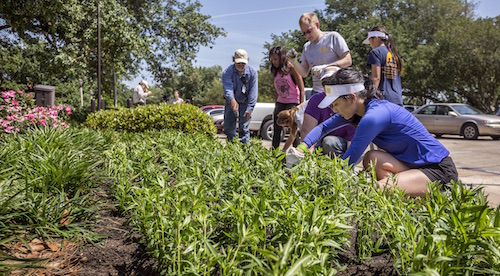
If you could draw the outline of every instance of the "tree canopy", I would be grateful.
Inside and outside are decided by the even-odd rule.
[[[87,80],[97,80],[97,4],[100,4],[101,49],[103,77],[103,90],[111,93],[113,71],[117,74],[119,80],[127,79],[139,72],[142,65],[146,65],[157,81],[162,80],[174,71],[178,71],[192,61],[201,46],[210,46],[217,36],[226,35],[222,29],[207,22],[208,16],[200,13],[201,4],[197,1],[153,0],[129,0],[125,1],[103,0],[59,0],[49,1],[27,0],[5,0],[0,7],[0,34],[1,62],[0,67],[1,87],[29,82],[57,84],[74,81],[81,77]]]
[[[371,47],[361,44],[371,28],[378,25],[385,26],[394,39],[397,49],[403,60],[402,82],[404,91],[405,103],[412,104],[423,104],[429,101],[440,102],[466,102],[487,112],[493,112],[500,102],[500,18],[479,18],[474,14],[475,5],[472,1],[448,0],[326,0],[327,7],[321,11],[316,11],[320,20],[320,28],[324,31],[338,31],[345,39],[350,49],[353,60],[353,67],[369,75],[371,69],[365,65]],[[271,43],[265,43],[268,49],[275,45],[282,45],[295,48],[298,52],[302,51],[303,39],[297,30],[273,36]],[[262,67],[269,66],[263,62]]]

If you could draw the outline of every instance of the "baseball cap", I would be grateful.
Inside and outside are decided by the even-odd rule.
[[[325,67],[322,71],[320,79],[321,82],[326,78],[333,76],[339,69],[340,71],[340,67],[336,66],[327,66],[329,67]]]
[[[388,37],[386,33],[378,31],[370,31],[369,33],[368,31],[368,36],[363,42],[363,44],[370,44],[369,42],[369,38],[374,37],[381,37],[383,39],[387,39]]]
[[[351,84],[347,84],[329,85],[325,85],[325,92],[326,96],[325,97],[320,103],[318,106],[321,109],[328,107],[334,101],[341,96],[348,95],[351,93],[355,93],[361,91],[365,89],[364,84],[365,83],[355,83]]]
[[[233,57],[233,61],[236,63],[243,63],[247,64],[248,62],[248,56],[247,52],[243,49],[237,49]]]
[[[148,84],[146,80],[141,80],[140,84],[141,83],[143,84],[147,87],[145,88],[149,88]]]

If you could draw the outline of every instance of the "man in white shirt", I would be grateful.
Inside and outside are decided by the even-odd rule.
[[[147,90],[149,89],[147,81],[143,80],[142,79],[138,86],[135,87],[133,95],[133,100],[134,106],[142,105],[146,105],[146,98],[152,94],[152,92]]]

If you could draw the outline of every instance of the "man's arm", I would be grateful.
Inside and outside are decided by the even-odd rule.
[[[344,68],[348,67],[352,65],[352,59],[351,55],[349,51],[345,52],[344,53],[339,60],[333,63],[332,65],[338,66],[342,68]]]
[[[252,74],[250,77],[249,84],[248,98],[248,102],[247,111],[252,112],[254,108],[257,101],[258,95],[258,78],[257,71],[253,70],[251,70]]]
[[[224,97],[229,100],[233,100],[234,98],[234,85],[232,81],[232,70],[229,68],[227,68],[223,73],[222,78],[222,82],[224,94]]]
[[[305,78],[308,75],[309,71],[309,65],[307,62],[303,61],[299,63],[297,60],[296,60],[292,62],[294,67],[298,74]]]

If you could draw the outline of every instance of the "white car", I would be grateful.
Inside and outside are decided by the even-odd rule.
[[[224,108],[215,108],[210,110],[205,112],[205,113],[209,115],[213,118],[213,122],[215,123],[216,122],[224,117]]]
[[[257,102],[255,106],[251,116],[249,127],[249,131],[260,134],[264,140],[272,140],[274,130],[273,121],[273,114],[275,106],[275,103],[261,103]]]

